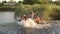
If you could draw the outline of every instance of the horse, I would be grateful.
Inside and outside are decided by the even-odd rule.
[[[36,23],[35,22],[35,21],[31,19],[26,16],[21,16],[21,19],[19,23],[18,21],[18,24],[23,26],[26,27],[34,27],[38,24]]]
[[[28,28],[37,28],[37,29],[46,27],[46,26],[49,27],[50,26],[50,24],[37,24],[36,22],[39,22],[39,20],[38,20],[39,18],[36,16],[36,17],[34,17],[34,19],[32,19],[26,16],[22,16],[20,17],[21,19],[20,21],[17,21],[18,24],[24,27],[28,27]],[[38,19],[37,18],[38,18]]]

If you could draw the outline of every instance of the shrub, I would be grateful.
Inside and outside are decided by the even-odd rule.
[[[60,20],[60,17],[59,19],[60,15],[60,6],[59,6],[52,4],[47,4],[43,7],[45,8],[43,15],[43,20]]]

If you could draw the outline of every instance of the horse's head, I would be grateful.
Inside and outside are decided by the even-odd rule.
[[[40,18],[37,16],[35,16],[34,19],[35,22],[38,23],[40,22]]]

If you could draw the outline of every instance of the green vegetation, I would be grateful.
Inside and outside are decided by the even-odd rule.
[[[43,15],[44,13],[43,19],[46,20],[54,20],[55,18],[56,15],[57,19],[58,18],[56,14],[57,14],[57,13],[60,9],[60,6],[59,6],[52,4],[47,4],[46,3],[44,12]],[[55,16],[51,16],[49,15],[53,15],[54,13]],[[59,12],[58,15],[59,14],[60,14]],[[58,9],[58,10],[57,11],[57,9]],[[52,17],[53,17],[53,18],[52,19]]]
[[[34,10],[35,14],[44,20],[60,20],[60,2],[59,4],[60,1],[56,2],[51,2],[51,0],[44,0],[46,1],[42,0],[24,0],[23,2],[19,1],[17,5],[18,6],[2,6],[3,3],[0,3],[0,8],[16,8],[16,10],[14,10],[15,14],[15,16],[20,15],[26,14],[27,15],[32,11],[30,10]],[[58,2],[58,6],[57,4]]]

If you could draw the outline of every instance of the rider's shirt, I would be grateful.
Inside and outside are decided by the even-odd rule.
[[[30,19],[33,19],[35,17],[33,16],[29,16]]]

